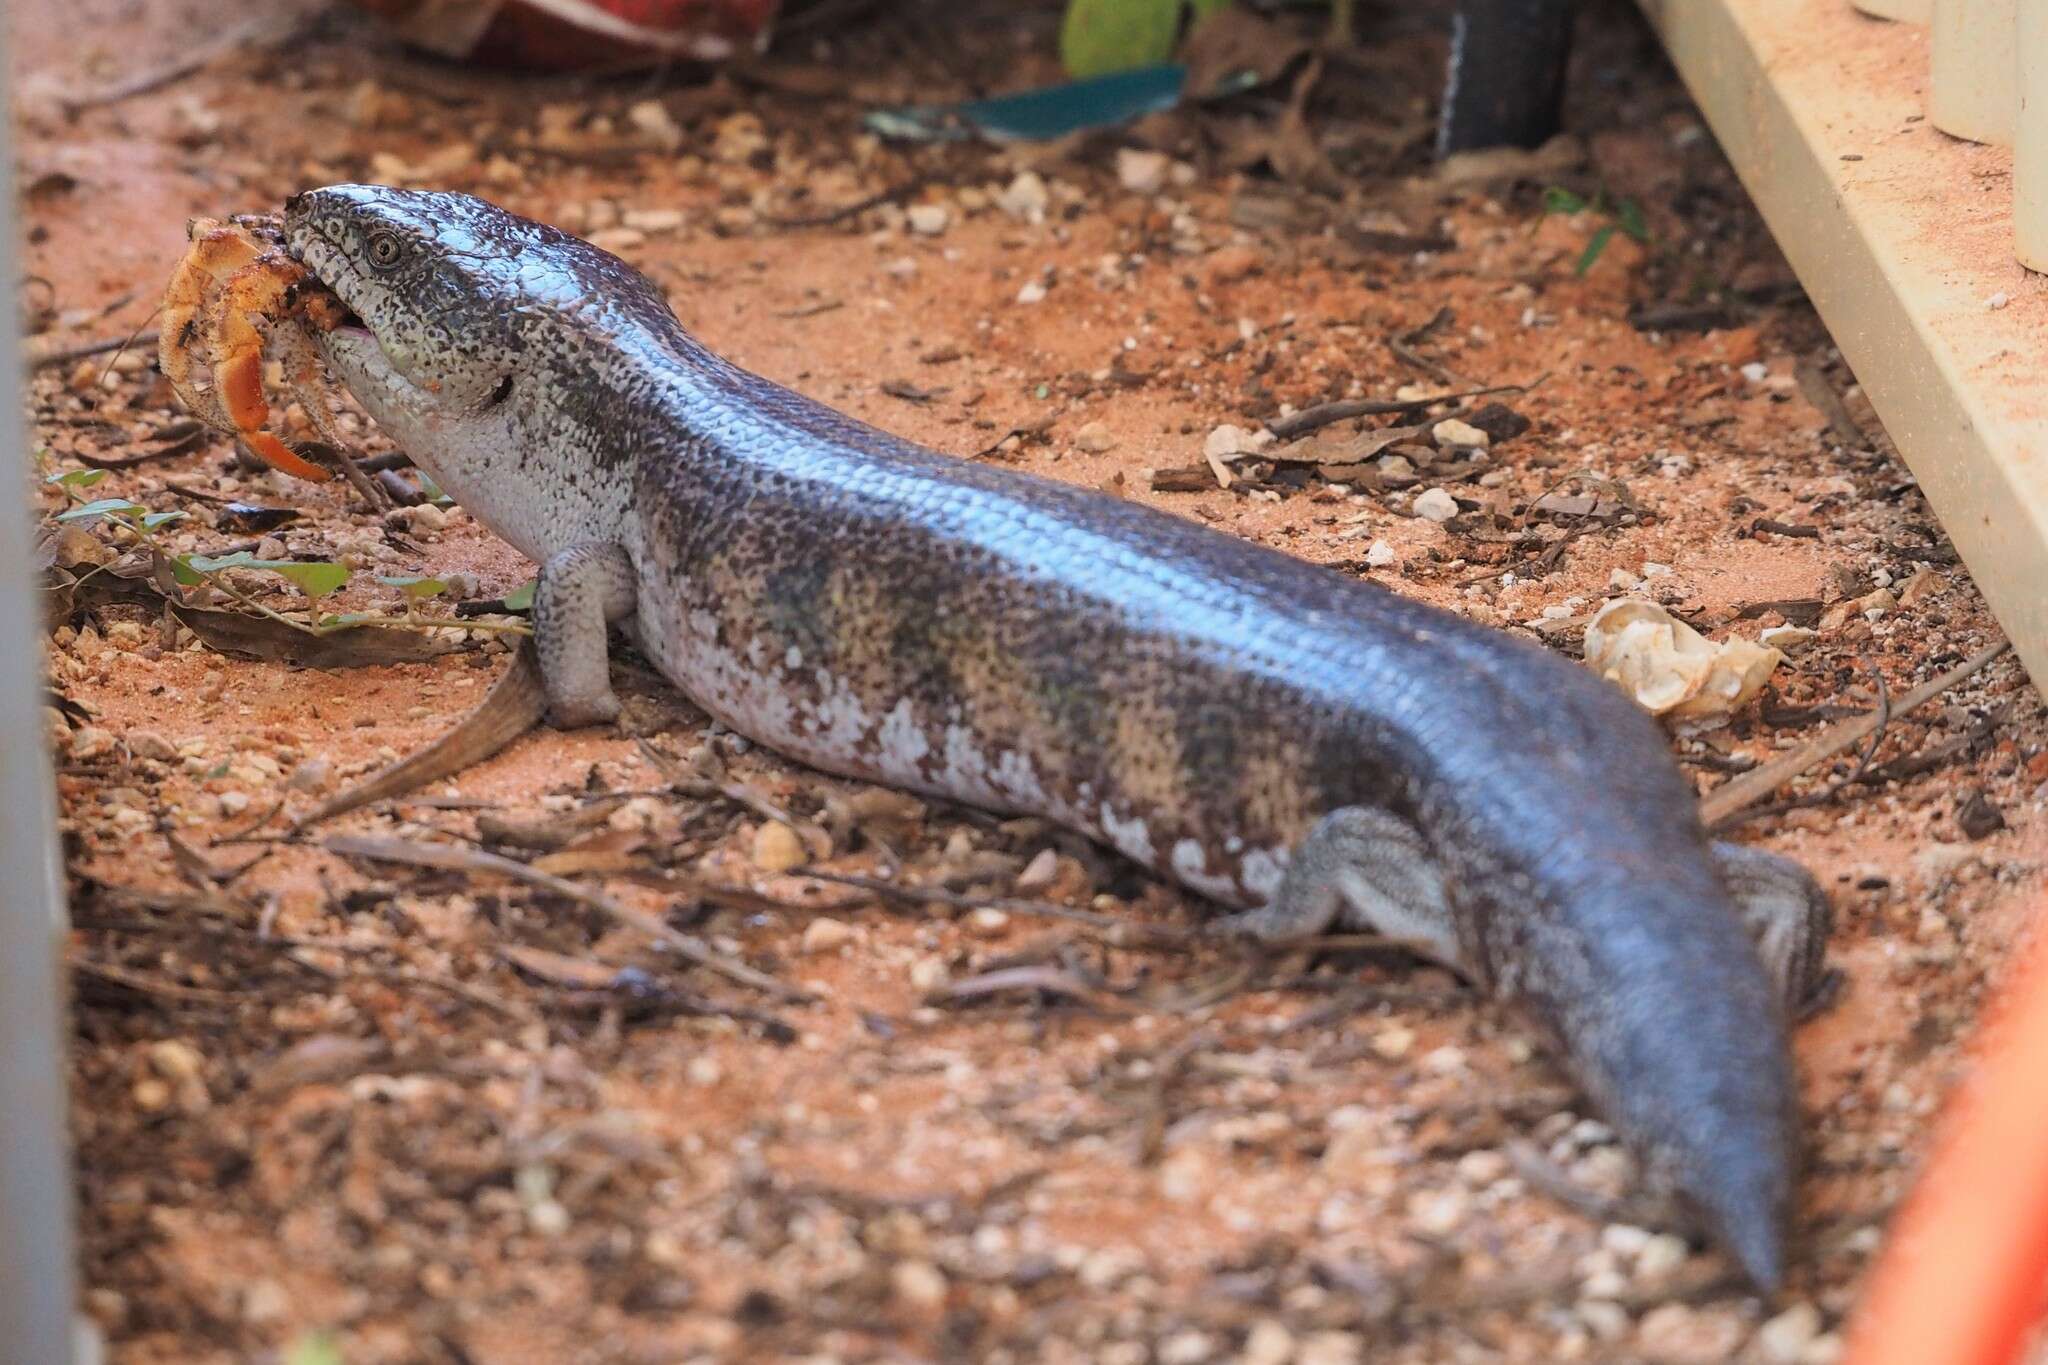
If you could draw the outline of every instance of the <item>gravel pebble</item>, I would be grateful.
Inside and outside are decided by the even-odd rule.
[[[808,860],[808,852],[794,830],[779,821],[767,821],[757,828],[753,839],[752,860],[757,868],[771,874],[786,872],[802,865]]]
[[[1677,1271],[1689,1258],[1691,1249],[1685,1240],[1672,1234],[1664,1233],[1650,1237],[1642,1246],[1637,1254],[1635,1267],[1638,1278],[1647,1282],[1657,1282]]]
[[[1099,421],[1092,421],[1079,428],[1074,435],[1074,444],[1081,450],[1090,453],[1103,453],[1114,447],[1115,441],[1106,423]]]
[[[811,921],[806,927],[801,939],[803,951],[809,954],[820,954],[837,951],[852,941],[855,935],[852,927],[842,921],[828,917],[821,917]]]
[[[1049,202],[1049,194],[1045,182],[1035,171],[1024,171],[1015,177],[996,197],[997,206],[1012,218],[1033,223],[1042,221]]]
[[[1457,419],[1447,418],[1435,424],[1431,432],[1438,446],[1448,449],[1473,448],[1483,449],[1490,446],[1491,438],[1486,431]]]
[[[174,761],[178,756],[175,747],[160,732],[144,729],[135,729],[127,732],[126,741],[129,751],[138,759],[165,762]]]
[[[1383,1059],[1396,1060],[1407,1055],[1416,1040],[1413,1030],[1397,1024],[1378,1030],[1371,1042],[1372,1050]]]
[[[1717,1365],[1732,1358],[1745,1333],[1740,1318],[1732,1312],[1715,1309],[1695,1309],[1679,1303],[1666,1303],[1647,1312],[1638,1326],[1637,1339],[1642,1351],[1670,1365]]]
[[[997,909],[985,907],[971,911],[963,917],[961,922],[968,932],[978,937],[990,938],[998,937],[1007,932],[1010,924],[1010,917],[1007,912]]]
[[[1789,1307],[1764,1323],[1756,1333],[1756,1346],[1765,1360],[1777,1365],[1798,1365],[1809,1345],[1820,1336],[1821,1315],[1812,1303],[1802,1302]]]
[[[899,1300],[916,1309],[931,1310],[944,1305],[948,1287],[945,1275],[929,1261],[912,1259],[899,1262],[892,1268],[890,1276],[892,1291]]]
[[[1416,497],[1412,506],[1417,516],[1436,523],[1446,522],[1456,515],[1459,509],[1455,499],[1441,486],[1431,488]]]
[[[947,207],[935,204],[917,204],[909,207],[905,213],[906,222],[913,233],[924,236],[937,236],[945,231],[951,219]]]
[[[1128,191],[1149,196],[1157,193],[1165,187],[1171,163],[1170,156],[1161,152],[1127,148],[1120,148],[1116,155],[1116,169],[1120,184]]]
[[[1278,1321],[1268,1318],[1254,1323],[1247,1336],[1239,1358],[1242,1365],[1286,1365],[1293,1357],[1297,1342],[1287,1327]]]

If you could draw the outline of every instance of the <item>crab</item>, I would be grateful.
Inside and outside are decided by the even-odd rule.
[[[329,331],[347,319],[347,308],[283,250],[280,221],[270,217],[238,216],[225,220],[195,218],[188,225],[189,247],[166,288],[159,342],[160,368],[180,400],[202,422],[240,437],[257,456],[279,470],[313,481],[331,480],[334,472],[297,454],[269,429],[270,411],[264,388],[265,353],[274,354],[283,367],[286,385],[324,441],[345,453],[348,444],[339,432],[314,339],[314,331]]]

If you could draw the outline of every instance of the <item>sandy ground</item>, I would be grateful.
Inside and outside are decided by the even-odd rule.
[[[1785,791],[1737,833],[1805,860],[1835,897],[1837,1003],[1797,1029],[1812,1154],[1792,1289],[1775,1304],[1745,1296],[1720,1259],[1627,1200],[1629,1164],[1512,1016],[1413,962],[1353,950],[1282,962],[1178,943],[1148,947],[1027,911],[900,903],[794,875],[769,804],[815,830],[828,868],[981,899],[1015,896],[1177,927],[1202,908],[1044,825],[898,801],[749,750],[643,673],[628,675],[640,735],[726,785],[682,795],[625,733],[538,733],[452,783],[320,829],[509,852],[693,932],[823,999],[795,1007],[689,969],[589,907],[500,877],[347,859],[263,825],[446,729],[505,662],[496,635],[426,663],[323,670],[216,655],[140,606],[75,613],[49,651],[79,977],[72,1081],[89,1305],[118,1362],[296,1359],[326,1339],[349,1361],[985,1360],[1827,1360],[1986,989],[2041,896],[2048,716],[2010,657]],[[913,439],[1145,501],[1576,652],[1582,619],[1610,595],[1651,595],[1716,637],[1809,625],[1762,704],[1673,746],[1704,790],[1996,642],[1997,629],[1700,123],[1627,8],[1593,7],[1574,85],[1577,163],[1462,187],[1429,180],[1426,150],[1442,16],[1374,17],[1309,107],[1339,194],[1277,178],[1252,148],[1284,102],[1272,93],[1059,148],[900,150],[858,133],[857,102],[968,93],[1049,76],[1053,12],[987,7],[986,22],[941,25],[935,5],[814,24],[742,79],[523,82],[453,71],[400,54],[350,18],[321,16],[141,95],[65,110],[268,5],[17,4],[10,33],[37,345],[121,335],[147,323],[192,214],[266,210],[305,185],[365,178],[471,190],[603,241],[651,273],[699,336],[736,361]],[[298,509],[263,552],[396,574],[460,574],[479,599],[515,589],[533,569],[465,515],[355,510],[343,490],[250,471],[212,437],[181,454],[117,468],[90,491],[191,514],[160,535],[177,552],[252,544],[220,499]],[[1209,433],[1334,398],[1513,384],[1499,399],[1531,424],[1476,464],[1351,486],[1246,460],[1232,489],[1202,484]],[[49,472],[151,452],[180,413],[146,354],[41,367],[30,409]],[[1582,277],[1573,266],[1607,216],[1545,214],[1547,185],[1640,205],[1652,242],[1619,236]],[[1159,186],[1119,183],[1118,148],[1161,151]],[[345,607],[396,611],[397,591],[358,571]],[[1462,508],[1447,525],[1414,515],[1416,497],[1443,482]],[[1590,490],[1614,515],[1550,514],[1532,502]],[[888,202],[819,227],[783,225],[907,185]],[[1639,328],[1642,311],[1699,305],[1718,316]],[[299,599],[256,575],[252,589],[281,609]]]

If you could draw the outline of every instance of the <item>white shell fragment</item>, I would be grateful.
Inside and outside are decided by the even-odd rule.
[[[1584,658],[1588,666],[1618,685],[1653,714],[1695,719],[1729,715],[1755,697],[1784,655],[1780,650],[1737,637],[1717,643],[1706,639],[1654,602],[1622,597],[1601,608],[1586,628]]]

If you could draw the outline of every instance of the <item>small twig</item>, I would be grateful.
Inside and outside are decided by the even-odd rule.
[[[32,338],[27,348],[27,359],[32,370],[122,350],[131,345],[155,346],[159,339],[159,332],[155,330],[138,331],[122,337],[101,338],[80,342],[39,346],[35,342],[52,339]]]
[[[806,869],[791,875],[853,887],[909,903],[943,905],[960,910],[993,909],[1016,914],[1072,922],[1103,932],[1112,946],[1131,948],[1150,946],[1132,940],[1149,936],[1173,945],[1199,945],[1226,950],[1234,948],[1262,957],[1283,953],[1349,950],[1392,952],[1422,957],[1455,970],[1453,964],[1441,963],[1425,942],[1371,934],[1331,934],[1289,939],[1259,939],[1205,925],[1191,927],[1151,923],[1045,902],[1013,898],[969,896],[938,889],[907,887],[876,878]]]
[[[1440,403],[1513,392],[1527,392],[1542,383],[1547,374],[1525,384],[1512,384],[1447,392],[1412,400],[1388,400],[1348,399],[1317,405],[1288,416],[1268,419],[1264,425],[1277,439],[1286,440],[1343,420],[1366,416],[1414,413]]]
[[[933,888],[908,887],[877,878],[807,869],[797,874],[809,879],[864,889],[883,897],[912,904],[941,905],[960,910],[993,909],[1016,914],[1067,921],[1105,932],[1118,946],[1127,946],[1131,935],[1152,935],[1172,943],[1191,943],[1210,937],[1200,930],[1181,926],[1151,924],[1050,903],[1008,898],[974,897]]]
[[[1426,356],[1399,338],[1390,338],[1387,343],[1391,353],[1398,359],[1441,383],[1452,385],[1469,385],[1472,381],[1438,362]]]
[[[701,799],[716,796],[733,802],[766,820],[785,825],[802,834],[804,824],[749,785],[735,781],[715,781],[689,774],[674,758],[642,738],[636,740],[642,754],[676,793]]]
[[[335,836],[321,846],[340,856],[447,870],[498,874],[584,905],[667,946],[686,959],[785,1002],[808,1003],[818,998],[716,951],[696,937],[680,933],[655,916],[621,905],[599,892],[497,854],[445,844],[432,844],[369,836]]]
[[[792,309],[778,311],[773,315],[782,319],[799,319],[811,317],[845,307],[843,300],[828,298]]]
[[[203,44],[160,66],[133,75],[96,90],[62,97],[61,103],[67,114],[73,116],[84,110],[115,104],[161,89],[198,73],[216,61],[242,48],[275,23],[274,14],[259,12],[258,16],[221,34],[211,42]]]
[[[1706,794],[1700,802],[1700,818],[1709,831],[1725,828],[1747,809],[1774,790],[1813,767],[1860,744],[1869,734],[1882,728],[1893,716],[1904,715],[1965,680],[2012,649],[2010,643],[2003,641],[1984,650],[1877,712],[1847,719],[1828,729],[1801,749],[1734,778]]]
[[[852,203],[816,214],[791,217],[764,215],[762,221],[771,227],[786,230],[815,228],[836,225],[885,204],[902,200],[919,191],[936,178],[935,172],[920,172],[898,185],[883,190]]]

